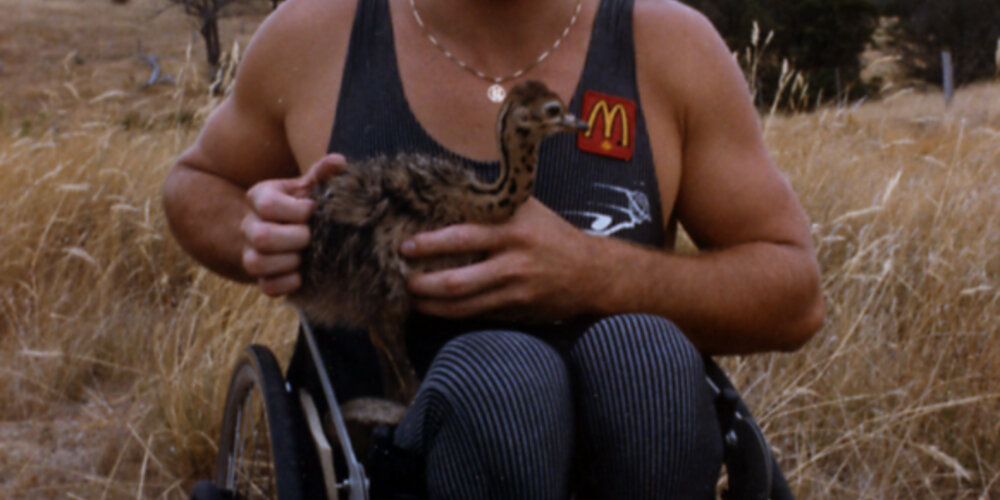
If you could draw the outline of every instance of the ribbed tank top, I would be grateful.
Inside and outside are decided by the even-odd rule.
[[[561,134],[545,140],[540,148],[535,197],[575,225],[589,232],[659,247],[664,244],[664,226],[651,150],[637,91],[632,20],[633,0],[602,0],[594,24],[584,69],[568,108],[580,118],[589,119],[581,113],[584,92],[591,91],[636,102],[635,131],[630,131],[630,140],[634,140],[632,158],[628,161],[580,150],[575,135]],[[352,30],[329,151],[341,153],[351,160],[401,153],[419,153],[449,158],[467,165],[485,181],[498,176],[499,163],[470,160],[446,149],[427,133],[415,117],[405,97],[398,69],[388,0],[359,0]],[[606,108],[601,120],[617,120]]]
[[[534,196],[576,226],[592,234],[613,237],[662,248],[665,235],[659,193],[645,121],[640,106],[636,80],[632,14],[633,0],[602,0],[594,24],[584,68],[568,109],[586,121],[589,117],[582,112],[585,93],[590,91],[635,102],[632,156],[628,161],[580,150],[577,136],[562,134],[548,138],[541,144]],[[397,64],[388,0],[359,0],[345,63],[336,115],[328,150],[342,154],[350,161],[413,152],[449,158],[464,163],[486,181],[497,177],[500,163],[471,160],[446,149],[426,132],[415,117],[405,97]],[[448,321],[416,314],[406,324],[408,350],[419,375],[423,376],[437,351],[450,339],[465,332],[508,327],[540,336],[565,352],[576,336],[595,318],[586,318],[546,325],[512,325],[480,320]],[[330,364],[338,393],[346,390],[348,396],[378,392],[371,384],[378,378],[374,352],[363,331],[338,330],[318,337],[324,356],[335,361]],[[299,341],[292,364],[297,367],[306,356]],[[602,120],[615,119],[609,112]]]

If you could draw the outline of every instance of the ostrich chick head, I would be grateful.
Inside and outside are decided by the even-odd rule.
[[[568,111],[559,97],[541,82],[530,80],[513,87],[504,102],[499,113],[498,132],[501,145],[508,145],[513,143],[536,144],[543,138],[557,133],[587,130],[587,123],[578,119]],[[507,135],[511,133],[516,134],[516,139]]]
[[[478,201],[485,206],[500,208],[492,213],[499,220],[509,217],[517,207],[531,196],[538,159],[538,147],[542,140],[550,135],[588,129],[587,123],[580,120],[567,110],[560,98],[543,84],[536,81],[527,81],[514,87],[508,95],[499,111],[497,123],[497,135],[501,157],[500,175],[492,184],[473,186],[473,191],[483,196]]]

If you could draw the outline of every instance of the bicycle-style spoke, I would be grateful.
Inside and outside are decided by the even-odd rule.
[[[277,495],[274,466],[270,446],[270,435],[264,410],[262,396],[256,388],[251,388],[245,396],[239,408],[234,438],[235,450],[232,466],[233,478],[231,488],[239,499],[276,499]]]
[[[245,500],[278,500],[279,494],[288,499],[303,499],[303,484],[298,462],[288,458],[299,456],[295,449],[295,436],[289,398],[285,392],[280,367],[270,352],[259,346],[251,346],[245,350],[243,357],[237,365],[230,383],[223,420],[216,483],[234,498]],[[280,463],[275,463],[276,456],[283,457]]]

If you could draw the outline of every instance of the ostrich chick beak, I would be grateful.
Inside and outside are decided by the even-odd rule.
[[[589,130],[589,124],[585,121],[578,119],[575,115],[571,114],[566,114],[562,120],[563,124],[568,130],[585,131]]]

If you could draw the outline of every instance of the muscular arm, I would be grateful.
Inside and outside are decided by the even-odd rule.
[[[483,315],[509,320],[547,321],[594,314],[650,313],[669,318],[679,325],[703,353],[724,354],[796,349],[820,327],[824,315],[815,261],[806,243],[754,240],[702,252],[696,256],[681,256],[613,239],[586,235],[533,199],[521,208],[510,222],[497,227],[462,225],[416,236],[403,249],[405,256],[418,257],[444,253],[487,252],[491,257],[480,263],[452,270],[413,276],[409,281],[418,309],[427,314],[456,318]]]
[[[180,244],[196,259],[217,273],[238,281],[258,281],[266,294],[279,295],[298,287],[299,250],[307,244],[309,235],[306,223],[314,204],[306,198],[309,186],[319,177],[334,171],[344,160],[335,154],[319,159],[321,152],[300,146],[298,156],[289,141],[286,124],[294,98],[302,93],[303,83],[316,79],[309,69],[320,65],[300,63],[314,55],[317,45],[336,55],[337,51],[328,44],[317,44],[300,33],[316,33],[309,24],[327,23],[326,29],[332,29],[330,21],[316,12],[329,13],[331,3],[311,0],[297,0],[283,4],[259,29],[240,64],[233,93],[211,115],[195,144],[181,156],[168,174],[163,187],[163,202],[172,232]],[[316,162],[301,178],[298,160]]]
[[[592,305],[594,309],[605,313],[638,312],[655,313],[672,319],[684,330],[699,349],[710,354],[745,353],[772,350],[790,350],[800,347],[822,324],[823,307],[818,288],[818,273],[807,249],[796,243],[778,243],[763,240],[738,244],[722,249],[706,251],[697,256],[675,256],[608,241],[604,253],[613,257],[603,271],[619,278],[608,281],[608,288]]]
[[[212,114],[196,143],[180,157],[168,175],[163,188],[163,199],[170,226],[177,240],[192,256],[211,269],[229,278],[244,281],[252,279],[243,267],[244,237],[241,223],[252,211],[246,197],[248,188],[260,180],[275,177],[290,177],[297,173],[295,164],[287,150],[280,127],[242,100],[239,90]]]
[[[614,283],[604,306],[610,310],[629,308],[661,313],[683,326],[697,346],[708,352],[737,352],[798,347],[820,327],[824,313],[819,278],[807,218],[785,178],[778,171],[766,151],[743,77],[720,38],[705,18],[674,3],[665,8],[653,9],[637,29],[659,22],[670,24],[669,29],[637,31],[651,47],[674,46],[671,58],[656,65],[659,52],[649,52],[640,62],[653,63],[651,80],[661,84],[652,90],[679,97],[682,138],[682,167],[674,213],[701,250],[698,256],[684,257],[625,248],[607,250],[619,254],[615,272],[630,278]]]
[[[492,314],[547,320],[586,314],[652,313],[670,318],[682,328],[701,351],[713,354],[795,349],[807,340],[821,325],[824,311],[807,220],[791,189],[766,152],[742,75],[712,27],[701,16],[672,2],[637,2],[637,7],[653,5],[649,12],[636,13],[646,30],[637,25],[638,47],[671,47],[669,61],[658,60],[665,51],[639,53],[639,61],[654,68],[642,82],[652,82],[652,91],[644,102],[646,114],[660,112],[677,121],[680,132],[680,172],[660,171],[661,176],[676,176],[675,214],[702,250],[697,256],[684,256],[581,233],[537,202],[526,204],[509,224],[496,228],[462,226],[416,237],[407,251],[416,256],[439,252],[488,251],[492,258],[474,266],[415,277],[410,286],[419,297],[418,307],[427,313],[451,317]],[[676,103],[669,111],[660,111],[656,103]]]

